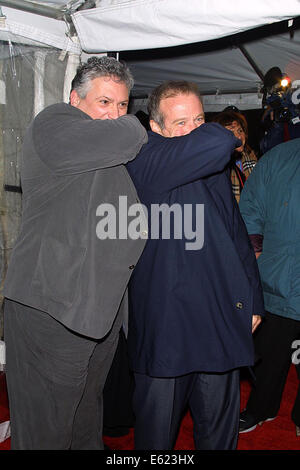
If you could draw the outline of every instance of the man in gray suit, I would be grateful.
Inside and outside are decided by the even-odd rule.
[[[133,80],[128,68],[115,59],[106,57],[93,57],[78,69],[72,84],[69,104],[62,103],[50,106],[44,110],[34,119],[25,137],[21,174],[23,193],[23,215],[20,233],[12,254],[5,285],[5,337],[7,360],[7,379],[11,418],[12,449],[103,449],[102,434],[102,390],[114,355],[126,305],[126,288],[134,267],[144,247],[145,241],[142,236],[138,238],[99,236],[98,224],[101,204],[109,204],[117,209],[121,195],[129,205],[138,203],[136,190],[123,164],[134,158],[147,138],[146,132],[135,116],[127,115],[128,99]]]

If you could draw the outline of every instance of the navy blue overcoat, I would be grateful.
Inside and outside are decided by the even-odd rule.
[[[223,372],[242,366],[253,365],[252,314],[264,314],[263,297],[256,260],[246,229],[233,195],[229,176],[224,169],[237,142],[232,132],[215,123],[202,125],[186,136],[167,138],[149,131],[149,140],[135,160],[126,165],[137,190],[141,202],[147,207],[149,226],[148,240],[132,276],[129,289],[130,307],[128,345],[130,362],[134,371],[158,377],[173,377],[193,372]],[[164,204],[175,211],[169,211],[171,229],[169,234],[166,214],[160,221],[159,237],[157,233],[157,208]]]

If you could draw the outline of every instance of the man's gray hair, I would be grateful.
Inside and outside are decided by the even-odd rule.
[[[148,107],[149,119],[155,121],[159,125],[162,130],[165,126],[164,121],[164,116],[160,109],[160,104],[162,100],[170,97],[174,97],[183,94],[192,94],[196,95],[202,104],[202,99],[201,94],[199,88],[197,84],[193,82],[183,81],[185,80],[176,81],[170,80],[163,83],[155,88],[150,95],[148,103]]]
[[[84,99],[90,88],[92,80],[99,77],[109,77],[115,81],[123,83],[127,86],[129,93],[134,84],[134,82],[132,74],[126,64],[112,57],[104,56],[98,57],[94,56],[89,58],[87,62],[81,65],[77,68],[77,72],[71,84],[71,91],[75,89],[80,98]]]

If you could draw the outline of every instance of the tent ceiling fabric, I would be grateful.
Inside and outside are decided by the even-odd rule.
[[[84,60],[91,54],[110,52],[118,52],[120,58],[126,60],[133,72],[135,79],[134,96],[145,96],[158,84],[167,79],[185,79],[196,81],[204,95],[216,96],[215,103],[220,99],[220,95],[234,93],[251,93],[257,95],[261,85],[261,78],[249,63],[239,48],[239,41],[251,56],[264,75],[272,66],[278,66],[293,79],[300,79],[299,61],[300,33],[299,25],[293,32],[293,39],[287,31],[289,18],[300,19],[300,0],[217,0],[95,0],[95,8],[89,7],[93,0],[35,0],[37,11],[33,13],[1,5],[1,0],[0,5],[4,18],[0,19],[0,40],[9,41],[20,44],[53,47],[80,56]],[[38,14],[38,4],[58,9],[68,9],[73,23],[73,34],[67,21],[52,19]],[[284,21],[284,33],[260,37],[254,35],[260,25],[264,30],[274,26],[278,27]],[[13,0],[20,3],[35,4],[30,0]],[[242,42],[249,33],[253,33],[250,41]],[[77,10],[79,4],[88,8],[84,10]]]
[[[225,0],[118,0],[102,0],[97,8],[89,10],[75,12],[72,16],[73,21],[83,50],[89,53],[168,47],[214,39],[241,32],[259,26],[272,23],[300,15],[300,0]]]
[[[135,53],[120,53],[120,58],[126,61],[133,73],[136,85],[133,92],[137,95],[147,95],[151,89],[165,80],[177,78],[197,82],[203,94],[246,93],[258,93],[263,82],[241,52],[238,47],[229,47],[224,44],[224,48],[206,51],[201,49],[201,42],[193,47],[182,47],[171,55],[171,49],[166,49],[161,57],[156,51]],[[255,61],[260,70],[265,74],[271,67],[277,66],[293,80],[300,80],[300,29],[296,29],[291,39],[289,32],[247,42],[244,46]]]
[[[204,94],[227,93],[233,90],[244,92],[257,92],[260,81],[258,77],[239,50],[237,48],[226,50],[226,60],[224,56],[224,51],[219,51],[201,54],[196,54],[184,56],[179,56],[175,58],[156,59],[135,62],[125,59],[134,75],[136,84],[135,88],[135,92],[142,94],[147,94],[154,87],[158,85],[165,80],[175,79],[174,78],[197,82]]]

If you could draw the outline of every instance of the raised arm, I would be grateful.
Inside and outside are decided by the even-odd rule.
[[[128,115],[112,120],[94,120],[81,111],[69,105],[55,105],[43,111],[35,120],[33,124],[33,138],[36,151],[43,162],[54,172],[59,175],[75,174],[88,171],[124,164],[135,157],[141,147],[147,140],[147,134],[144,128],[135,116]]]
[[[143,148],[141,153],[138,158],[133,162],[128,164],[129,171],[136,176],[140,184],[146,183],[151,185],[155,190],[162,191],[172,189],[193,181],[213,174],[222,171],[230,159],[231,154],[235,147],[239,145],[239,141],[235,138],[232,132],[215,123],[210,123],[202,125],[187,135],[178,137],[168,138],[154,133],[150,133],[149,143]]]

